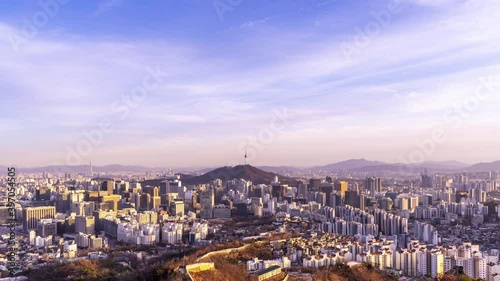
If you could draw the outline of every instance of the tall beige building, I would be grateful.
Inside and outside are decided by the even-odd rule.
[[[56,206],[42,206],[40,207],[27,207],[23,209],[23,225],[24,231],[28,231],[33,229],[37,229],[38,225],[38,221],[41,219],[50,219],[55,218],[56,212]]]

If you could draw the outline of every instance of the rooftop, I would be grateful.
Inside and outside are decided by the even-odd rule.
[[[267,268],[256,273],[258,275],[262,275],[273,271],[277,269],[281,269],[281,267],[277,265],[272,265],[274,266],[271,266]]]

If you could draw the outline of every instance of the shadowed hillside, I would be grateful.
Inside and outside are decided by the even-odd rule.
[[[241,179],[251,181],[255,184],[268,184],[274,181],[276,174],[279,178],[280,182],[285,183],[291,183],[295,184],[296,180],[292,178],[282,176],[271,172],[267,172],[257,168],[250,165],[239,165],[233,167],[227,166],[215,169],[202,175],[193,177],[191,176],[181,175],[181,180],[187,184],[201,184],[209,182],[218,179],[226,180]]]
[[[252,181],[253,184],[269,184],[274,181],[275,176],[278,176],[280,182],[284,184],[295,185],[297,181],[296,179],[279,175],[275,173],[264,171],[250,165],[239,165],[233,167],[227,166],[218,168],[198,176],[183,174],[178,174],[183,184],[205,184],[217,179],[220,179],[224,181],[236,179],[243,179],[248,181]],[[142,182],[142,185],[152,185],[156,186],[165,179],[156,179],[154,180],[149,180]]]

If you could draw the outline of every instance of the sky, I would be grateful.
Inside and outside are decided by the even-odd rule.
[[[391,162],[410,162],[454,160],[470,163],[500,160],[500,82],[500,2],[495,0],[392,0],[388,1],[334,0],[195,0],[174,1],[90,0],[42,0],[38,1],[0,1],[0,164],[31,167],[48,165],[111,164],[130,164],[154,167],[197,167],[241,164],[246,150],[249,163],[256,165],[312,166],[359,158]]]

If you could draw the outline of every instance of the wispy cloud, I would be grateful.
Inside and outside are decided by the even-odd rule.
[[[121,5],[123,1],[124,0],[102,0],[104,1],[100,1],[95,12],[94,11],[94,16],[97,16],[109,11]]]
[[[259,25],[265,23],[271,19],[270,17],[266,17],[264,18],[252,21],[249,21],[244,23],[239,26],[242,28],[252,28],[257,25]]]
[[[440,6],[452,4],[458,4],[463,3],[470,0],[404,0],[407,2],[419,5],[426,6],[438,7]]]

